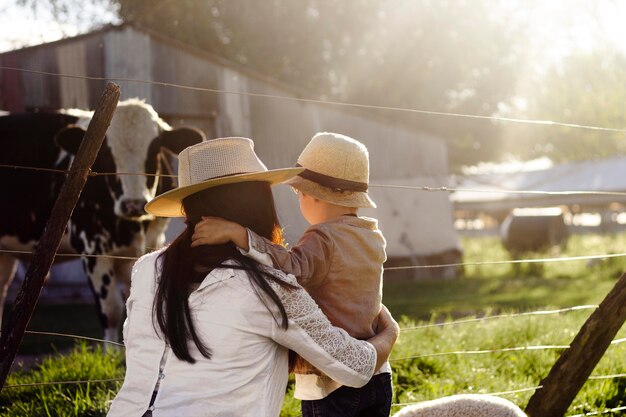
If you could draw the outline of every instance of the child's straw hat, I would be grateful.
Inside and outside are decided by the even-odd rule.
[[[297,161],[297,166],[303,167],[304,171],[285,182],[305,194],[310,195],[321,200],[342,206],[367,208],[376,206],[367,194],[369,179],[369,158],[367,148],[361,143],[356,140],[344,135],[329,132],[317,133],[302,152]]]
[[[255,153],[253,141],[247,138],[237,137],[215,139],[199,143],[183,150],[178,157],[178,187],[156,197],[144,207],[147,212],[156,216],[167,217],[180,217],[185,216],[182,204],[184,198],[197,192],[220,185],[251,181],[265,181],[273,185],[284,181],[301,172],[303,168],[291,168],[268,170]]]

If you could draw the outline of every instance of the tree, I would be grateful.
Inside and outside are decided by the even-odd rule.
[[[559,47],[554,41],[560,29],[567,36],[569,22],[552,22],[541,7],[557,7],[552,16],[573,17],[579,20],[595,22],[593,37],[597,38],[603,26],[595,5],[579,0],[546,3],[539,0],[526,0],[522,3],[494,0],[269,0],[262,2],[243,0],[95,0],[110,9],[116,10],[121,20],[134,23],[249,67],[261,73],[303,89],[307,97],[383,106],[487,116],[502,114],[509,117],[565,120],[600,125],[610,122],[593,111],[586,111],[580,106],[601,104],[566,90],[580,83],[592,83],[594,92],[611,87],[600,79],[584,79],[585,71],[571,59],[563,62],[563,77],[549,71],[544,83],[535,68],[541,65],[544,50]],[[453,170],[482,161],[498,161],[509,155],[522,158],[548,154],[556,160],[571,158],[574,148],[563,148],[546,139],[563,134],[554,128],[542,128],[472,119],[394,111],[368,110],[401,125],[431,133],[448,141],[450,165]],[[549,104],[568,99],[568,108],[577,108],[570,120]],[[77,0],[45,0],[60,9],[59,4],[72,4]],[[622,67],[615,67],[614,81],[624,75]],[[527,107],[514,106],[521,96]],[[537,17],[543,17],[544,26],[537,26]],[[42,4],[33,0],[19,0],[24,3]],[[601,118],[589,119],[593,113]]]
[[[626,73],[626,56],[613,49],[598,49],[587,52],[578,52],[566,58],[558,65],[548,71],[537,86],[537,93],[532,97],[526,114],[528,118],[549,120],[576,124],[626,129],[626,84],[624,80]],[[510,130],[506,146],[509,151],[522,159],[532,159],[541,156],[548,156],[555,162],[563,162],[605,158],[626,154],[625,133],[562,127],[547,129],[538,129],[529,125]]]
[[[487,115],[495,111],[497,104],[513,94],[516,65],[523,57],[523,36],[518,35],[521,29],[508,25],[506,19],[493,12],[493,1],[363,0],[320,0],[300,1],[274,0],[253,6],[246,0],[213,0],[200,3],[192,0],[161,0],[155,3],[136,0],[119,0],[121,19],[152,28],[190,44],[243,64],[290,84],[309,90],[319,98],[385,106]],[[450,159],[453,166],[495,158],[488,143],[497,139],[499,127],[487,122],[384,111],[384,116],[394,121],[444,137],[450,141]]]

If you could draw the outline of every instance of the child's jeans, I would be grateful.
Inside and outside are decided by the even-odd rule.
[[[354,388],[343,386],[334,391],[328,396],[319,400],[303,400],[301,403],[302,413],[302,417],[389,417],[393,393],[390,373],[375,374],[370,381],[364,386],[360,388]]]

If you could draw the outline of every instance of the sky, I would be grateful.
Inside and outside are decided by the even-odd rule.
[[[15,0],[0,0],[0,52],[6,51],[57,40],[65,36],[74,36],[88,31],[93,22],[102,23],[116,22],[116,17],[114,13],[94,5],[91,1],[81,2],[81,10],[70,12],[69,20],[74,24],[62,24],[54,20],[51,11],[43,7],[39,7],[36,13],[30,9],[17,5]]]
[[[537,36],[535,41],[538,50],[543,50],[545,59],[557,61],[572,48],[590,49],[595,43],[594,33],[600,31],[626,54],[626,0],[597,0],[582,2],[575,0],[548,0],[541,2],[530,2],[526,0],[494,0],[494,6],[508,10],[517,17],[521,24],[531,25]],[[31,9],[17,5],[15,0],[0,0],[0,52],[60,39],[65,35],[72,36],[88,31],[92,24],[117,22],[114,11],[104,10],[98,1],[81,2],[81,11],[69,8],[67,21],[74,23],[62,24],[54,20],[51,12],[44,7],[47,2],[33,2],[39,5],[35,14]],[[576,7],[577,3],[582,4],[586,3],[584,7]],[[60,3],[71,3],[71,0],[65,0]],[[529,3],[534,7],[526,7]],[[306,2],[302,0],[304,8]]]

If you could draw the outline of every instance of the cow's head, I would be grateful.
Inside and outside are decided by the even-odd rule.
[[[119,103],[106,134],[106,138],[93,166],[93,171],[103,173],[118,173],[106,177],[110,192],[114,200],[114,208],[115,214],[126,219],[140,221],[152,218],[144,210],[145,204],[152,199],[157,191],[162,192],[172,187],[173,181],[165,177],[159,186],[159,178],[155,174],[171,174],[167,169],[164,173],[165,162],[170,154],[177,154],[185,148],[204,140],[204,134],[197,129],[184,127],[173,129],[160,119],[152,107],[137,99],[132,99]],[[90,118],[84,116],[74,125],[61,130],[56,136],[58,146],[75,155],[82,140]]]

